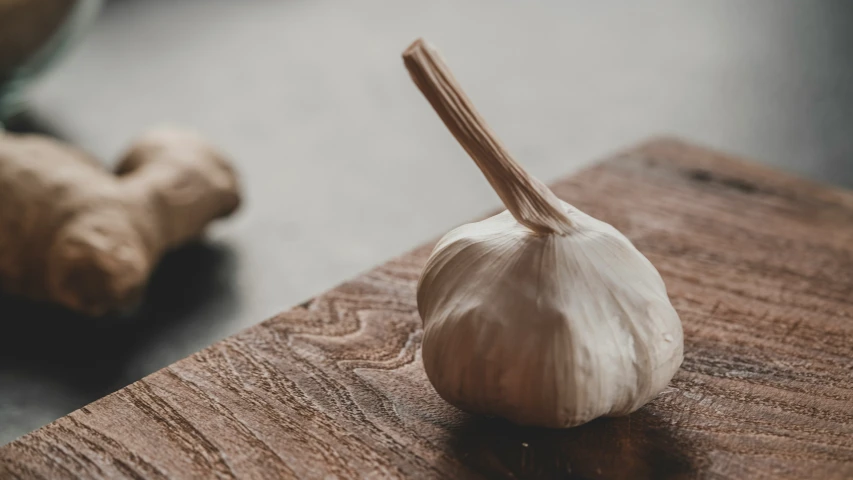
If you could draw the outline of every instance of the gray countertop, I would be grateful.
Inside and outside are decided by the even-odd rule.
[[[170,254],[154,277],[146,303],[134,314],[92,321],[12,299],[0,298],[0,445],[224,337],[264,319],[394,255],[399,254],[499,205],[497,198],[409,80],[398,56],[411,40],[422,35],[439,46],[465,88],[516,157],[544,180],[553,180],[651,135],[672,134],[841,187],[853,185],[853,4],[848,2],[742,1],[569,2],[563,1],[337,1],[115,0],[108,3],[94,30],[74,53],[32,90],[32,108],[18,128],[46,131],[88,148],[110,165],[133,134],[164,121],[191,126],[211,137],[232,156],[243,177],[246,205],[238,215],[213,227],[207,241]]]

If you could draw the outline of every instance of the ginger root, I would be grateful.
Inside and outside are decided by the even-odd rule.
[[[223,156],[198,135],[178,130],[160,129],[144,134],[131,145],[114,174],[105,170],[85,152],[51,138],[39,135],[0,133],[0,291],[38,301],[50,301],[90,316],[101,315],[132,306],[139,300],[152,270],[166,251],[199,236],[211,221],[234,212],[241,201],[235,172]]]

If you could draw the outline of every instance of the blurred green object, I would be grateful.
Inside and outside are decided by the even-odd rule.
[[[41,74],[55,64],[81,37],[89,28],[96,17],[102,5],[102,0],[0,0],[0,128],[2,121],[19,112],[23,106],[23,94],[29,84]]]

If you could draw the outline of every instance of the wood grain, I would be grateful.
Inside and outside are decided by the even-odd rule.
[[[668,390],[632,416],[598,420],[574,429],[555,431],[516,427],[501,421],[468,416],[443,402],[428,383],[419,357],[421,331],[415,303],[415,285],[431,246],[419,248],[251,329],[216,344],[0,449],[0,478],[483,478],[852,478],[853,467],[853,193],[827,188],[677,141],[656,140],[555,184],[556,195],[623,230],[660,270],[685,327],[685,362]]]

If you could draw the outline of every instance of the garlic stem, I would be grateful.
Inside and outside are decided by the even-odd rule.
[[[556,196],[542,183],[525,171],[513,158],[479,114],[458,83],[436,49],[422,39],[418,39],[403,52],[403,60],[413,80],[457,140],[476,163],[506,207],[517,221],[538,234],[555,234],[564,235],[572,232],[572,224]]]

